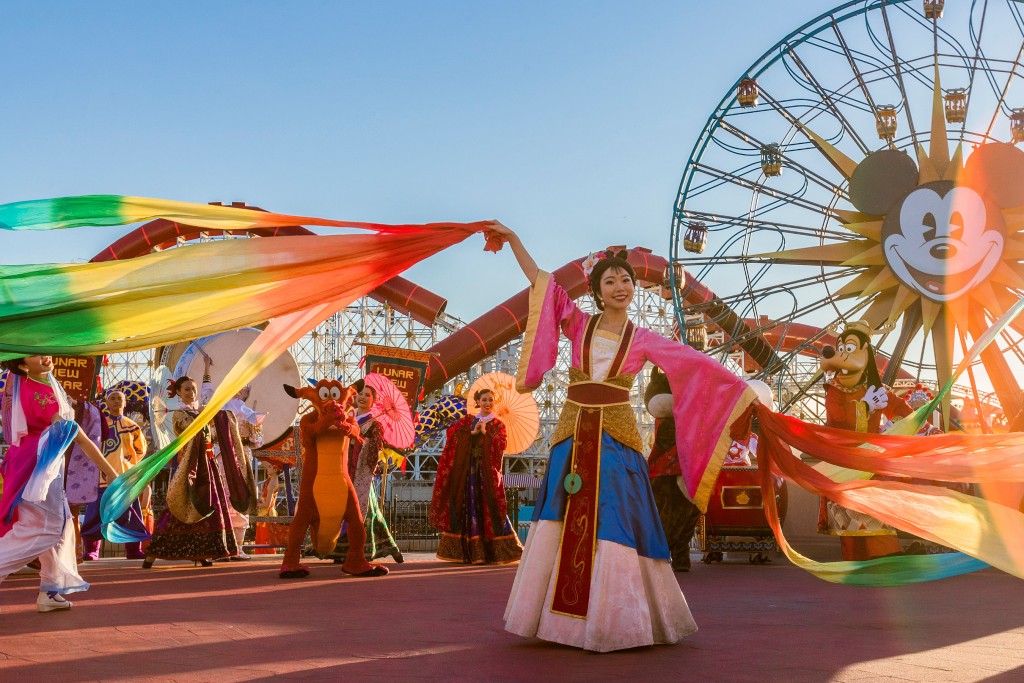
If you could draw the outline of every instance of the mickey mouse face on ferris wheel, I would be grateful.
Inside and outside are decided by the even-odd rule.
[[[911,157],[901,151],[884,150],[871,154],[859,164],[850,179],[850,198],[855,207],[865,213],[885,216],[882,226],[881,241],[884,258],[895,276],[905,285],[926,298],[939,303],[949,302],[963,296],[986,280],[1002,262],[1006,240],[1006,227],[1001,210],[1024,204],[1024,188],[1018,180],[1024,176],[1024,152],[1007,143],[990,143],[977,148],[953,180],[936,180],[919,185],[919,171]]]

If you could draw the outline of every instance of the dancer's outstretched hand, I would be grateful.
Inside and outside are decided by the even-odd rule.
[[[484,235],[486,239],[484,250],[496,253],[501,250],[502,246],[507,242],[516,237],[515,233],[509,228],[503,225],[500,221],[495,220],[489,222],[487,227],[484,228]]]

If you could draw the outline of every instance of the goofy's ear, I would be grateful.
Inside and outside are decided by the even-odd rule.
[[[293,398],[298,398],[295,387],[284,383],[283,387],[287,395]]]

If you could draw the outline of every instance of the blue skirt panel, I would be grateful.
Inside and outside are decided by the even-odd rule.
[[[666,538],[660,521],[649,480],[647,464],[642,455],[618,442],[606,433],[602,432],[602,441],[598,506],[597,538],[634,548],[640,556],[656,559],[669,559],[670,555]],[[556,445],[551,451],[548,465],[534,512],[533,521],[546,520],[563,521],[568,495],[563,484],[564,478],[570,471],[573,439],[569,438]]]

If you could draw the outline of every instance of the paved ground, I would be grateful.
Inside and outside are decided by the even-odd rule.
[[[779,560],[768,566],[752,566],[743,561],[710,566],[697,564],[691,573],[678,576],[701,630],[679,644],[600,655],[513,636],[502,630],[501,617],[515,567],[466,567],[437,562],[419,554],[380,579],[347,578],[335,565],[317,562],[311,578],[287,582],[276,578],[277,557],[205,568],[166,563],[146,572],[135,562],[108,560],[83,565],[83,573],[93,586],[68,613],[36,614],[34,604],[37,577],[19,574],[0,585],[0,681],[230,681],[270,679],[572,681],[583,680],[832,681],[1024,681],[1024,582],[993,570],[908,588],[864,589],[827,584]]]

